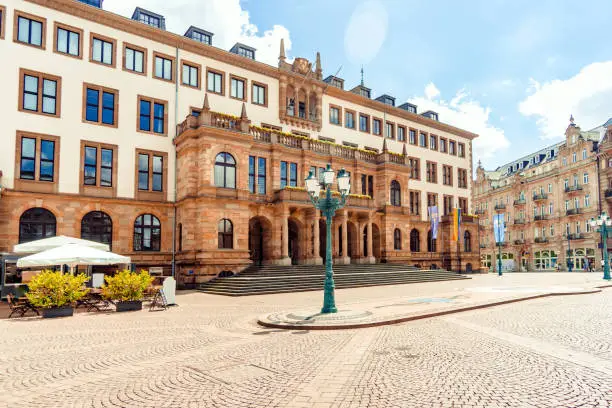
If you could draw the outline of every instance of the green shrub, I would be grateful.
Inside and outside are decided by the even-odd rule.
[[[113,276],[105,276],[105,284],[102,288],[102,295],[107,299],[119,301],[135,301],[142,300],[144,295],[144,291],[150,286],[154,279],[148,272],[143,270],[138,274],[130,271],[126,269],[119,272]]]
[[[85,274],[81,274],[74,276],[70,274],[65,274],[61,272],[54,272],[49,270],[45,270],[34,277],[28,285],[30,289],[26,295],[28,299],[35,307],[44,308],[63,307],[61,306],[70,305],[82,298],[88,293],[89,289],[83,287],[88,278]]]

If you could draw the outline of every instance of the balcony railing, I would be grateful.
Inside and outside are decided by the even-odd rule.
[[[582,209],[580,208],[574,208],[566,210],[566,215],[568,216],[577,215],[582,213]]]
[[[525,219],[514,219],[514,224],[517,225],[524,225],[526,223]]]
[[[570,240],[577,240],[586,239],[586,238],[585,234],[581,233],[573,233],[575,234],[570,234]]]
[[[583,187],[581,185],[577,184],[575,185],[566,187],[565,190],[566,193],[581,191],[583,190]]]
[[[524,205],[526,204],[526,200],[524,199],[516,199],[518,200],[514,200],[514,204],[515,206]]]
[[[296,135],[252,125],[246,114],[246,110],[244,106],[240,117],[212,111],[208,106],[207,97],[203,109],[199,116],[190,115],[181,123],[177,125],[177,131],[179,135],[191,129],[196,129],[203,126],[225,129],[250,135],[255,141],[264,143],[277,144],[292,148],[310,151],[321,154],[333,156],[349,160],[363,161],[376,164],[391,163],[408,167],[409,163],[408,157],[402,154],[394,153],[384,150],[380,153],[337,144],[330,142],[313,139],[305,136]]]
[[[546,243],[548,242],[548,238],[544,237],[536,237],[534,240],[535,243]]]
[[[521,245],[525,244],[525,240],[523,239],[516,239],[518,240],[514,240],[514,244],[517,245]]]
[[[533,201],[545,200],[548,199],[548,194],[546,193],[542,193],[538,194],[534,194],[533,197]]]
[[[499,247],[504,247],[508,246],[508,242],[506,241],[502,241],[504,242],[496,242],[496,246]]]
[[[549,215],[535,215],[534,217],[534,221],[542,221],[547,220],[549,219]]]
[[[498,204],[496,205],[495,206],[495,210],[501,210],[506,209],[506,205],[504,204]]]

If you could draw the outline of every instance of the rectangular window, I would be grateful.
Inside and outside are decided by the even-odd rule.
[[[49,136],[30,133],[25,133],[17,136],[17,154],[19,170],[18,172],[20,180],[27,180],[49,182],[55,182],[56,167],[58,160],[58,148],[59,138],[54,136]]]
[[[167,135],[167,115],[166,108],[168,102],[139,96],[138,101],[139,118],[138,121],[138,130],[145,132],[154,132],[152,133]]]
[[[359,117],[359,127],[360,131],[365,132],[370,132],[370,119],[368,115],[360,114]]]
[[[95,147],[86,146],[84,152],[84,185],[96,185],[97,179],[97,148]]]
[[[461,143],[458,143],[458,156],[463,158],[464,156],[465,158],[465,144]]]
[[[205,44],[210,45],[211,45],[211,36],[207,34],[195,31],[193,31],[191,35],[192,39]]]
[[[437,167],[436,163],[427,161],[426,163],[427,175],[427,182],[436,183],[437,183]]]
[[[290,174],[289,185],[292,187],[297,187],[297,164],[295,163],[290,163]]]
[[[398,125],[397,130],[397,140],[401,142],[406,142],[406,128],[402,126]]]
[[[394,131],[395,127],[393,123],[387,122],[385,124],[385,137],[392,139],[396,138],[395,137],[395,133]]]
[[[209,69],[207,71],[207,90],[217,94],[224,95],[224,91],[223,80],[224,76],[221,72],[213,71]]]
[[[454,155],[456,155],[456,150],[455,145],[456,147],[455,141],[449,141],[449,154]]]
[[[141,74],[146,74],[146,49],[129,44],[124,42],[124,70],[133,72]]]
[[[200,67],[195,64],[189,63],[182,61],[182,74],[181,76],[182,80],[182,84],[195,88],[200,88]]]
[[[453,204],[453,197],[451,196],[444,196],[444,215],[448,215],[452,214]]]
[[[0,39],[4,39],[5,33],[5,19],[6,11],[5,7],[0,5]]]
[[[101,36],[97,34],[90,34],[90,43],[91,47],[90,52],[90,61],[93,62],[115,67],[115,55],[116,40],[106,37]]]
[[[157,191],[159,192],[163,191],[163,157],[161,156],[153,155],[152,176],[152,191]]]
[[[266,194],[266,177],[267,173],[266,162],[266,158],[258,157],[257,176],[257,194]]]
[[[263,84],[252,82],[252,103],[259,105],[267,106],[267,86]]]
[[[331,124],[340,125],[341,125],[340,118],[341,112],[341,108],[333,106],[330,106],[329,111],[329,120]]]
[[[149,190],[149,154],[138,154],[138,190]]]
[[[172,57],[155,52],[153,53],[154,69],[154,77],[160,79],[167,81],[174,82],[174,77],[173,68],[174,58]]]
[[[459,208],[461,209],[461,213],[463,214],[467,214],[468,210],[468,200],[465,198],[459,198]]]
[[[54,51],[60,53],[79,58],[82,58],[82,40],[83,30],[55,22],[54,27],[55,28]]]
[[[584,173],[583,176],[583,182],[586,186],[587,183],[588,185],[589,179],[588,173]]]
[[[281,179],[280,188],[283,189],[287,186],[288,177],[287,170],[287,162],[283,161],[281,161],[280,166],[280,173]]]
[[[429,140],[429,146],[431,150],[437,150],[437,136],[433,135],[430,135]]]
[[[420,215],[420,191],[410,191],[409,195],[410,197],[410,211],[411,215]]]
[[[60,102],[61,78],[56,76],[46,74],[30,70],[20,69],[20,90],[21,100],[19,104],[19,111],[37,113],[56,117],[60,117]]]
[[[355,121],[354,123],[355,117],[355,112],[345,110],[345,127],[350,129],[354,129],[355,127]]]
[[[420,160],[417,158],[409,158],[410,174],[410,178],[412,179],[419,180],[420,178]]]
[[[118,90],[112,89],[90,84],[84,84],[84,102],[85,106],[84,113],[85,117],[83,118],[85,121],[115,127],[118,125],[117,120],[118,111],[117,107],[118,101]]]
[[[137,171],[138,171],[136,183],[137,183],[136,199],[160,199],[160,194],[167,190],[167,153],[140,150],[136,148]]]
[[[249,156],[249,181],[248,179],[249,191],[251,193],[255,193],[255,163],[256,157],[254,156]]]
[[[142,22],[145,24],[150,25],[157,28],[160,28],[160,19],[157,17],[141,12],[139,14],[139,19],[138,21]]]
[[[409,132],[409,143],[413,145],[415,145],[417,144],[416,135],[416,131],[412,129],[410,129]]]
[[[443,165],[443,185],[452,186],[453,182],[452,181],[452,168],[451,166]],[[459,174],[461,174],[461,169],[459,169]]]
[[[419,146],[422,147],[427,147],[427,139],[426,134],[421,132],[420,134],[419,132]]]
[[[46,19],[19,11],[15,11],[14,31],[16,35],[15,40],[16,41],[36,47],[44,49],[46,45],[45,43]]]
[[[445,153],[447,153],[447,141],[446,139],[440,138],[440,152]]]
[[[368,175],[368,196],[369,194],[370,198],[374,198],[374,193],[373,195],[374,187],[374,176],[370,175]]]
[[[113,171],[113,157],[114,153],[112,149],[108,149],[102,148],[101,151],[100,174],[100,185],[104,187],[112,187],[112,183],[113,177],[112,175]]]
[[[379,119],[373,119],[373,134],[376,135],[381,135],[381,120]]]
[[[363,174],[361,176],[361,194],[363,195],[367,195],[367,175]]]
[[[241,100],[246,100],[245,90],[246,88],[246,79],[242,78],[235,77],[230,74],[230,97]]]

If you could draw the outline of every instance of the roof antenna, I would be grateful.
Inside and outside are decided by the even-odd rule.
[[[361,67],[361,85],[363,88],[364,84],[364,73],[363,64]]]

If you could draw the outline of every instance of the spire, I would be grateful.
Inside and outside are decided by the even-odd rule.
[[[204,111],[209,111],[210,109],[210,107],[208,99],[208,94],[206,93],[205,92],[205,96],[202,109]]]
[[[387,152],[388,151],[387,146],[386,138],[384,138],[383,143],[382,150],[383,152]]]
[[[364,84],[364,73],[363,64],[361,67],[361,85],[363,88]]]
[[[482,168],[481,160],[479,158],[477,168]]]
[[[248,119],[247,113],[246,110],[246,106],[244,102],[243,101],[241,114],[240,118],[243,119]]]
[[[280,45],[280,49],[279,60],[279,64],[283,62],[285,62],[286,57],[285,52],[284,38],[281,38]]]
[[[316,56],[315,73],[316,76],[319,80],[322,76],[322,72],[320,56],[320,52],[317,52]]]
[[[402,154],[403,156],[407,156],[407,150],[405,142],[403,145],[403,149]]]
[[[570,126],[575,126],[575,124],[573,114],[571,114],[570,117]]]

